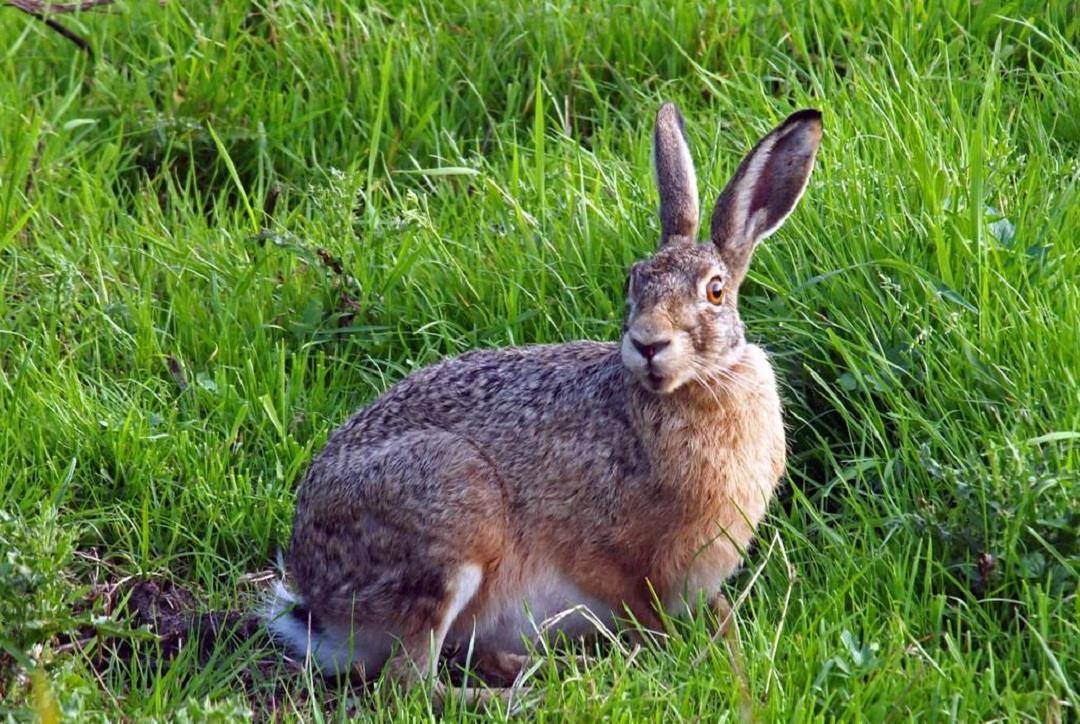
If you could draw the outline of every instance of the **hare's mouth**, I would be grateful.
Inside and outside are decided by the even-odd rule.
[[[678,335],[663,344],[644,344],[635,341],[628,332],[623,338],[620,351],[622,362],[644,389],[656,394],[666,394],[675,390],[685,380],[682,357],[686,342]]]
[[[678,374],[661,374],[653,370],[648,370],[645,374],[640,377],[643,386],[651,392],[660,395],[665,395],[674,392],[681,384]]]

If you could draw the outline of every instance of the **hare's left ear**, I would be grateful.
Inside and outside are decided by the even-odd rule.
[[[776,230],[793,210],[808,182],[822,134],[821,112],[809,109],[794,113],[760,141],[743,160],[717,201],[711,223],[712,239],[731,274],[731,284],[737,285],[745,275],[753,251],[757,244]]]
[[[660,197],[661,245],[678,239],[695,241],[699,223],[699,211],[696,175],[685,137],[683,117],[674,103],[665,103],[658,112],[653,136],[653,165]]]

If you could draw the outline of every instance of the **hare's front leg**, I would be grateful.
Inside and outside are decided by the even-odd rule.
[[[709,600],[709,607],[716,619],[717,629],[714,636],[722,639],[728,655],[730,665],[740,688],[743,720],[753,721],[752,715],[748,716],[752,700],[745,665],[742,654],[737,621],[734,610],[722,592],[716,592]]]
[[[709,609],[716,618],[718,634],[728,639],[733,634],[737,636],[736,623],[733,609],[728,601],[726,596],[721,592],[717,592],[712,596],[708,602]]]

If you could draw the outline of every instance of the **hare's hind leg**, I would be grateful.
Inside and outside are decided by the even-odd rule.
[[[450,627],[476,594],[482,581],[482,572],[478,564],[468,563],[462,565],[448,579],[445,599],[429,619],[411,622],[407,632],[402,636],[400,650],[386,665],[386,674],[405,689],[424,680],[433,681],[440,653]]]
[[[497,703],[508,706],[516,702],[521,705],[532,689],[521,682],[520,676],[531,661],[527,655],[505,651],[497,648],[487,649],[481,642],[476,641],[477,649],[465,660],[459,657],[455,662],[461,668],[461,672],[475,675],[479,681],[467,675],[459,686],[438,680],[432,690],[432,705],[436,712],[441,712],[447,708],[449,702],[453,701],[460,707],[470,709]]]
[[[482,650],[477,652],[475,669],[485,683],[492,687],[503,688],[512,686],[526,667],[533,661],[528,655],[498,650]]]
[[[378,573],[366,576],[367,588],[387,616],[398,615],[399,651],[386,663],[386,675],[405,688],[432,678],[448,633],[473,630],[472,616],[482,607],[484,572],[497,565],[505,550],[507,522],[505,491],[489,460],[469,440],[443,430],[410,431],[386,442],[366,457],[361,496],[365,515],[361,536],[366,560],[378,565]]]

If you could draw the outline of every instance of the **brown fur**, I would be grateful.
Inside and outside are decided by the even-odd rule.
[[[766,138],[744,162],[714,215],[714,243],[696,246],[685,232],[697,233],[696,195],[678,111],[667,105],[658,116],[655,155],[665,233],[656,255],[631,270],[628,313],[622,343],[581,342],[472,352],[411,374],[335,431],[306,474],[299,495],[287,567],[311,617],[330,629],[386,632],[404,644],[390,668],[402,680],[431,668],[428,643],[473,641],[480,660],[506,678],[514,636],[528,635],[514,613],[524,604],[545,602],[548,590],[572,592],[621,616],[626,612],[647,628],[661,626],[653,596],[670,612],[701,595],[712,598],[737,566],[784,470],[785,446],[780,399],[766,353],[745,341],[736,305],[737,289],[754,245],[790,212],[805,185],[821,130],[817,113],[798,113]],[[722,279],[728,292],[719,306],[704,299],[702,289],[713,276]],[[768,155],[776,151],[811,161],[800,165]],[[475,594],[459,593],[476,582]]]

